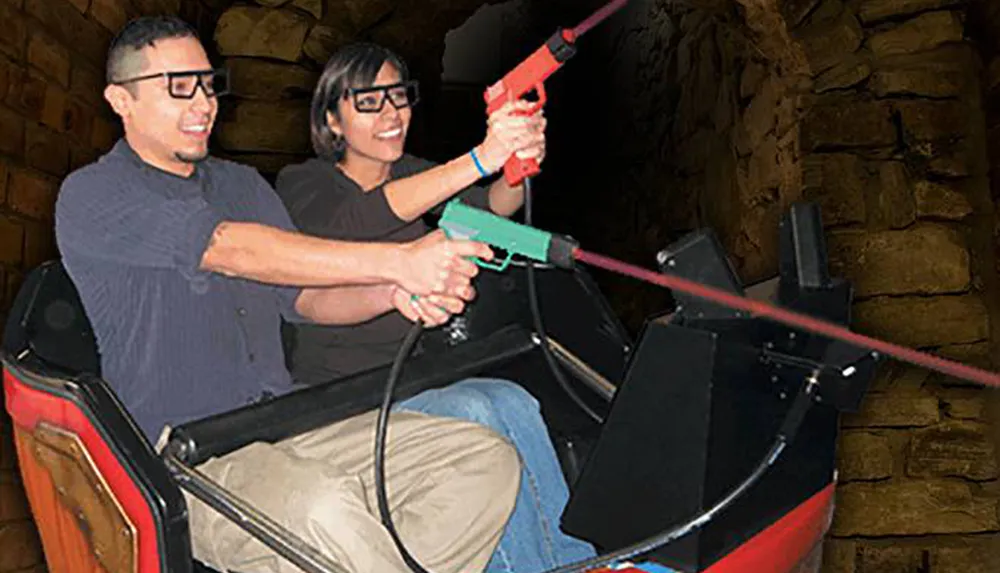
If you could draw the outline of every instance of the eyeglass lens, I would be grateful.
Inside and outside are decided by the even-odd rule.
[[[415,105],[419,98],[418,87],[416,83],[408,83],[389,86],[365,88],[354,90],[354,100],[355,108],[361,112],[378,112],[382,110],[387,99],[397,109]]]
[[[173,73],[169,74],[169,91],[171,96],[176,98],[187,99],[193,98],[198,87],[201,86],[207,97],[220,96],[227,94],[229,89],[228,74],[223,70],[217,70],[212,72],[195,72]]]

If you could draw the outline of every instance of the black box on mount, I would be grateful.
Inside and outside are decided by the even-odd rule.
[[[687,522],[708,509],[749,476],[773,444],[793,398],[811,372],[822,365],[821,392],[829,385],[826,399],[810,408],[800,429],[780,458],[745,495],[702,527],[641,557],[687,572],[701,572],[833,482],[839,409],[855,407],[874,371],[875,357],[863,350],[765,320],[738,314],[675,292],[681,308],[674,315],[649,321],[641,334],[596,445],[575,484],[561,523],[564,531],[595,543],[602,552],[617,550]],[[844,322],[849,318],[850,286],[825,277],[826,253],[816,207],[805,204],[794,206],[781,225],[781,271],[777,293],[785,306],[830,321]],[[675,243],[659,257],[662,270],[742,296],[744,290],[713,233],[701,230]]]
[[[711,230],[703,229],[688,234],[658,253],[656,259],[662,273],[674,275],[738,295],[743,295],[741,283],[728,258],[724,255],[722,246],[717,237]],[[698,319],[717,319],[738,318],[742,316],[742,312],[681,292],[672,292],[677,305],[676,313]]]

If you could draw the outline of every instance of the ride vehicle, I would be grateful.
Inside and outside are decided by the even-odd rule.
[[[856,409],[875,366],[871,353],[676,293],[677,308],[651,318],[634,340],[623,327],[584,268],[570,270],[514,264],[502,272],[483,272],[477,280],[478,299],[445,326],[425,334],[414,356],[407,359],[394,395],[397,400],[471,376],[496,376],[519,382],[539,399],[572,491],[562,527],[613,554],[672,530],[668,543],[655,543],[612,563],[598,563],[577,570],[617,570],[728,573],[803,573],[819,571],[821,541],[831,521],[836,473],[834,459],[839,411]],[[95,338],[73,285],[58,259],[32,270],[17,295],[3,336],[4,404],[11,417],[19,466],[50,572],[98,572],[185,573],[211,570],[192,559],[184,491],[201,499],[307,571],[338,571],[276,524],[196,471],[198,463],[258,440],[274,441],[378,407],[390,364],[175,428],[157,450],[147,441],[102,376]],[[852,291],[846,282],[828,277],[821,227],[815,206],[799,205],[782,220],[781,273],[770,280],[744,289],[710,230],[694,232],[659,253],[659,270],[847,324]],[[533,316],[527,288],[527,272],[536,272],[539,316]],[[786,441],[778,454],[768,448],[777,435]]]

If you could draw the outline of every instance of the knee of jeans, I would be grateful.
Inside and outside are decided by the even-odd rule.
[[[460,417],[495,429],[500,427],[500,421],[493,402],[487,394],[475,387],[450,387],[447,392],[451,405]]]
[[[490,397],[495,407],[511,408],[517,411],[523,411],[527,408],[540,409],[538,400],[520,384],[505,379],[478,378],[472,378],[465,381],[472,387],[476,388]]]

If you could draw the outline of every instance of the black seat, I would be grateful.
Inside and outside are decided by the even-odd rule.
[[[4,332],[4,349],[16,356],[28,351],[50,367],[71,375],[89,374],[100,376],[100,361],[94,334],[74,285],[60,261],[55,260],[44,263],[29,273],[13,303]]]

